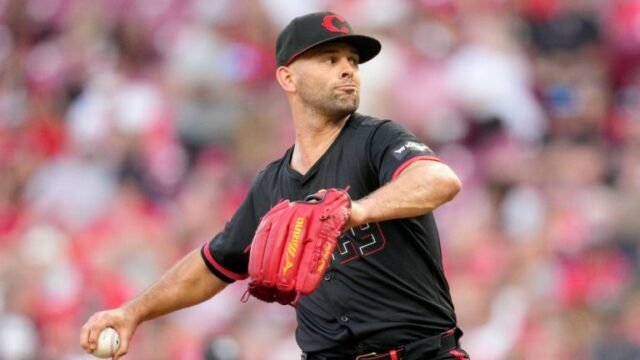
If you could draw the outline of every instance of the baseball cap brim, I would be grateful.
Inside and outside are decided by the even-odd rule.
[[[311,44],[289,58],[285,65],[290,65],[294,60],[307,51],[317,46],[328,43],[341,42],[345,43],[354,47],[358,53],[359,57],[359,63],[361,64],[370,60],[379,54],[381,50],[381,43],[374,38],[363,35],[342,35],[327,39]]]

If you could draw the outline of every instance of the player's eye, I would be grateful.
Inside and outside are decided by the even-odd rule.
[[[333,56],[328,56],[322,60],[324,61],[323,62],[330,65],[335,64],[336,60],[337,59]]]

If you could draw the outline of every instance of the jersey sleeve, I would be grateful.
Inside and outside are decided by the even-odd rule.
[[[223,230],[202,246],[201,255],[206,265],[211,272],[225,282],[231,283],[237,280],[242,280],[248,277],[249,248],[261,217],[268,209],[268,203],[263,197],[265,193],[260,190],[262,177],[258,175],[254,181],[246,197],[238,209],[226,224]]]
[[[397,177],[404,169],[414,162],[420,160],[427,160],[440,161],[433,151],[412,133],[400,125],[392,121],[388,120],[377,127],[370,138],[369,147],[369,153],[371,164],[378,175],[378,180],[382,186]]]

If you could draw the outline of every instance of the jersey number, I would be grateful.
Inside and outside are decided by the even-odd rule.
[[[338,246],[333,256],[342,264],[344,264],[359,258],[368,256],[381,250],[385,247],[386,240],[378,223],[366,224],[352,229],[338,240]]]

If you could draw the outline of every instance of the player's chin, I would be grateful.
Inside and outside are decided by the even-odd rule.
[[[342,114],[350,114],[356,111],[359,106],[359,99],[356,95],[355,97],[343,97],[338,100],[335,105],[336,110]]]
[[[357,110],[357,106],[350,106],[348,107],[341,107],[333,110],[331,115],[336,118],[341,119],[353,113]]]

